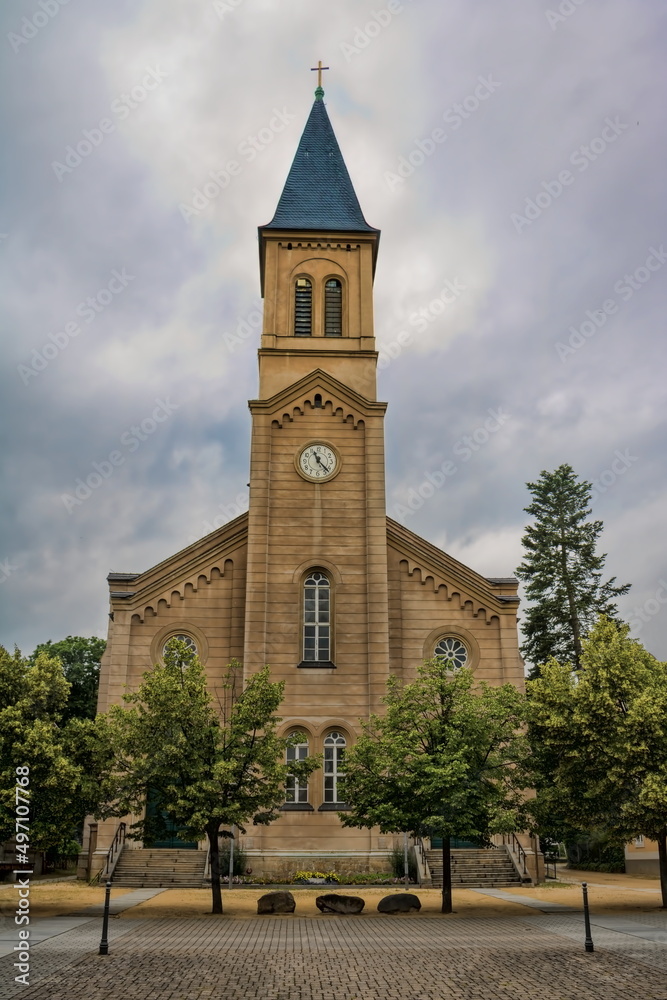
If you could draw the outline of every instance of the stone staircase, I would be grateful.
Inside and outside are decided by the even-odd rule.
[[[204,873],[206,861],[206,851],[186,849],[129,849],[125,846],[118,860],[112,879],[114,887],[145,888],[200,888],[204,883]]]
[[[522,881],[510,857],[504,849],[490,848],[486,849],[452,849],[451,854],[453,887],[466,888],[500,888],[521,885]],[[433,887],[442,887],[442,850],[436,849],[426,852]]]

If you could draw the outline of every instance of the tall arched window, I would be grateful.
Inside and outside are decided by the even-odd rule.
[[[303,646],[303,659],[305,663],[329,662],[331,658],[330,582],[327,576],[319,571],[314,571],[309,574],[304,583]]]
[[[344,787],[344,761],[346,742],[345,736],[337,731],[333,731],[327,735],[324,741],[324,803],[341,803],[345,802]]]
[[[326,281],[325,292],[325,336],[342,336],[342,285],[339,279],[331,279]]]
[[[285,800],[288,803],[308,803],[308,785],[306,781],[301,781],[293,775],[287,777]],[[286,760],[288,765],[291,761],[300,761],[307,758],[309,749],[307,738],[305,734],[297,733],[303,740],[296,745],[288,747],[286,751]]]
[[[311,336],[312,332],[312,284],[310,280],[306,278],[297,278],[295,286],[295,303],[294,336]]]

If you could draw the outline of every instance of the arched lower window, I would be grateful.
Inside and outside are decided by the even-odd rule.
[[[346,740],[342,733],[334,731],[327,735],[324,741],[324,803],[341,803],[345,802],[344,789],[344,763]]]
[[[310,280],[306,278],[297,278],[295,286],[295,303],[294,336],[312,336],[312,284]]]
[[[451,669],[457,669],[468,665],[469,656],[467,647],[459,638],[452,636],[448,636],[440,639],[435,648],[435,656],[440,659],[448,663]]]
[[[308,786],[307,782],[301,781],[294,776],[290,775],[287,779],[286,786],[285,801],[288,803],[308,803]],[[303,740],[296,745],[288,747],[286,751],[286,760],[288,765],[291,761],[300,761],[307,758],[309,749],[307,738],[305,734],[297,733]]]
[[[327,576],[319,571],[314,571],[309,574],[304,583],[303,646],[303,662],[326,662],[331,661],[330,582]]]
[[[339,279],[331,279],[326,281],[325,290],[325,336],[342,336],[342,285]]]

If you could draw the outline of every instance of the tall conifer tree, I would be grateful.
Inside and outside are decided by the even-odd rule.
[[[521,651],[532,665],[531,676],[539,676],[541,666],[552,657],[579,670],[583,641],[601,613],[617,621],[615,598],[629,591],[630,584],[616,586],[614,577],[603,583],[602,574],[606,554],[596,555],[596,544],[604,525],[601,520],[590,521],[591,483],[579,479],[570,465],[564,464],[552,472],[543,471],[537,482],[527,484],[534,500],[524,509],[536,522],[528,527],[522,541],[525,552],[523,561],[516,571],[518,578],[526,582],[526,596],[531,603],[524,615],[522,628],[525,638]]]

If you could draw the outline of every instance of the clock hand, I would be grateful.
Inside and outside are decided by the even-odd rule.
[[[328,472],[329,471],[329,467],[323,463],[318,453],[315,453],[315,457],[317,462],[322,466],[324,470]]]

